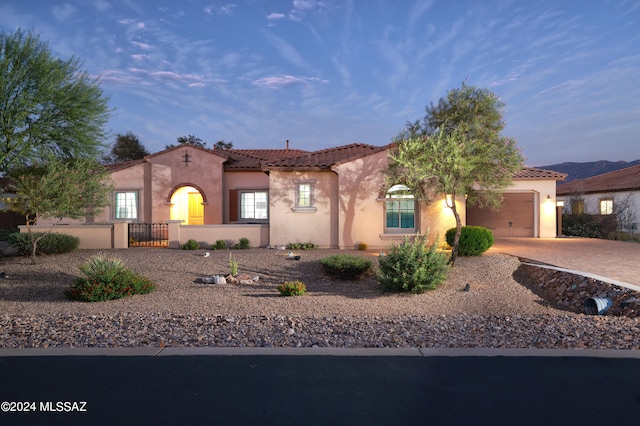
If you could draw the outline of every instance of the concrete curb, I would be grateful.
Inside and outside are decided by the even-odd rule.
[[[189,347],[143,348],[66,348],[46,348],[0,349],[0,357],[19,357],[100,356],[135,357],[200,356],[325,356],[348,357],[377,357],[381,356],[392,357],[562,357],[617,358],[640,359],[640,351],[628,350],[586,349],[547,349],[525,348],[409,348],[265,348],[243,347]]]

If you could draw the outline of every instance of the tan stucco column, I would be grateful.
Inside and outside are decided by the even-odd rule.
[[[113,224],[113,248],[118,249],[125,249],[129,247],[128,227],[129,223],[127,222],[118,222]]]
[[[184,220],[168,220],[168,232],[169,248],[175,249],[180,248],[180,242],[181,238],[180,233],[181,229],[180,227]]]

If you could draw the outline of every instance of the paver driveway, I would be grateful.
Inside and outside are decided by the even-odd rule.
[[[640,243],[614,241],[595,239],[566,237],[568,238],[497,238],[494,245],[489,251],[507,254],[548,264],[572,270],[578,273],[585,272],[629,284],[640,286]]]

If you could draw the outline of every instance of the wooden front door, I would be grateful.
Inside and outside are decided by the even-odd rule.
[[[188,225],[200,225],[204,224],[204,210],[203,199],[202,195],[198,192],[188,192]]]

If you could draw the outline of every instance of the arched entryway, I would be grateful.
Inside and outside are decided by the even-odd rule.
[[[184,224],[193,225],[197,225],[204,224],[204,209],[206,202],[200,189],[194,186],[188,185],[184,185],[174,189],[170,197],[170,220],[182,220]]]

